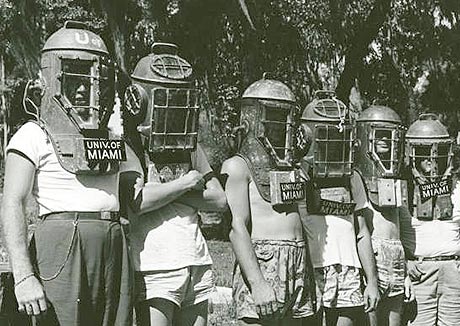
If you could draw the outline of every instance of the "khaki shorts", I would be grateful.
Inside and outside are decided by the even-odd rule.
[[[322,294],[323,306],[329,308],[338,308],[355,307],[364,305],[364,301],[360,273],[360,269],[355,267],[337,264],[320,268],[315,268],[315,278],[318,286]]]
[[[214,289],[214,282],[212,269],[211,265],[204,265],[202,266],[189,266],[181,269],[161,271],[139,272],[136,273],[136,299],[138,302],[156,298],[161,298],[172,302],[179,307],[184,307],[198,304],[209,299]]]
[[[253,247],[262,273],[265,279],[273,288],[278,301],[283,304],[291,301],[291,298],[297,288],[302,288],[287,315],[293,318],[300,318],[312,315],[315,311],[316,301],[316,294],[312,275],[310,284],[306,267],[306,260],[308,256],[307,248],[304,241],[276,240],[253,240]],[[236,316],[238,319],[249,318],[259,319],[253,298],[238,265],[236,265],[233,280],[233,297],[236,307]]]

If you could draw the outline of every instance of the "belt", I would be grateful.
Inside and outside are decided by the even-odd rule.
[[[112,221],[119,222],[120,218],[119,212],[109,211],[102,211],[100,212],[54,212],[41,216],[42,221],[43,220],[100,220]]]
[[[456,255],[450,255],[448,256],[439,256],[427,257],[417,256],[409,260],[422,261],[443,261],[456,260],[460,260],[460,256]]]

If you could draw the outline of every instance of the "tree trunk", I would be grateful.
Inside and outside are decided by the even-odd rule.
[[[353,39],[349,44],[348,49],[345,56],[346,60],[345,66],[338,83],[336,90],[337,96],[343,101],[348,102],[348,96],[353,85],[355,78],[359,78],[359,74],[362,67],[362,60],[368,53],[368,48],[371,43],[376,37],[379,31],[391,9],[391,0],[376,0],[373,8],[362,26],[356,29],[356,33]]]

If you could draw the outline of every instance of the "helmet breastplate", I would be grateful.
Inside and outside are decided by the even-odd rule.
[[[453,213],[453,206],[451,198],[451,194],[452,180],[449,178],[436,183],[426,183],[424,182],[420,183],[416,180],[414,180],[413,189],[413,204],[415,207],[415,218],[422,220],[448,220],[452,219]]]
[[[270,172],[276,169],[270,157],[258,140],[252,137],[247,137],[243,143],[238,154],[237,155],[243,158],[247,162],[252,179],[255,183],[258,190],[261,196],[265,201],[269,202],[271,201],[270,188]]]
[[[307,189],[306,193],[307,199],[307,210],[309,214],[334,215],[340,215],[344,216],[353,214],[356,205],[352,197],[350,180],[347,176],[342,178],[324,179],[311,179],[311,181],[307,183]]]

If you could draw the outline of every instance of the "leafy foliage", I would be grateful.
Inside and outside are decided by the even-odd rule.
[[[292,0],[132,0],[120,1],[98,0],[0,0],[0,36],[5,42],[0,43],[0,52],[4,58],[8,85],[12,88],[22,80],[33,78],[37,72],[39,52],[45,38],[69,19],[82,20],[103,36],[117,61],[120,71],[121,90],[129,81],[128,77],[138,60],[149,53],[154,41],[173,42],[179,45],[181,53],[193,64],[198,85],[202,91],[202,140],[212,154],[212,162],[217,166],[224,158],[232,153],[232,140],[228,136],[238,123],[238,99],[248,85],[258,79],[267,71],[275,78],[284,82],[296,93],[301,109],[311,100],[314,91],[322,88],[335,89],[341,99],[359,110],[375,102],[389,105],[399,113],[407,125],[421,113],[429,110],[440,113],[453,136],[457,132],[460,77],[460,2],[451,0],[343,0],[337,1],[315,0],[310,1]],[[10,92],[8,97],[11,102],[14,92]]]

